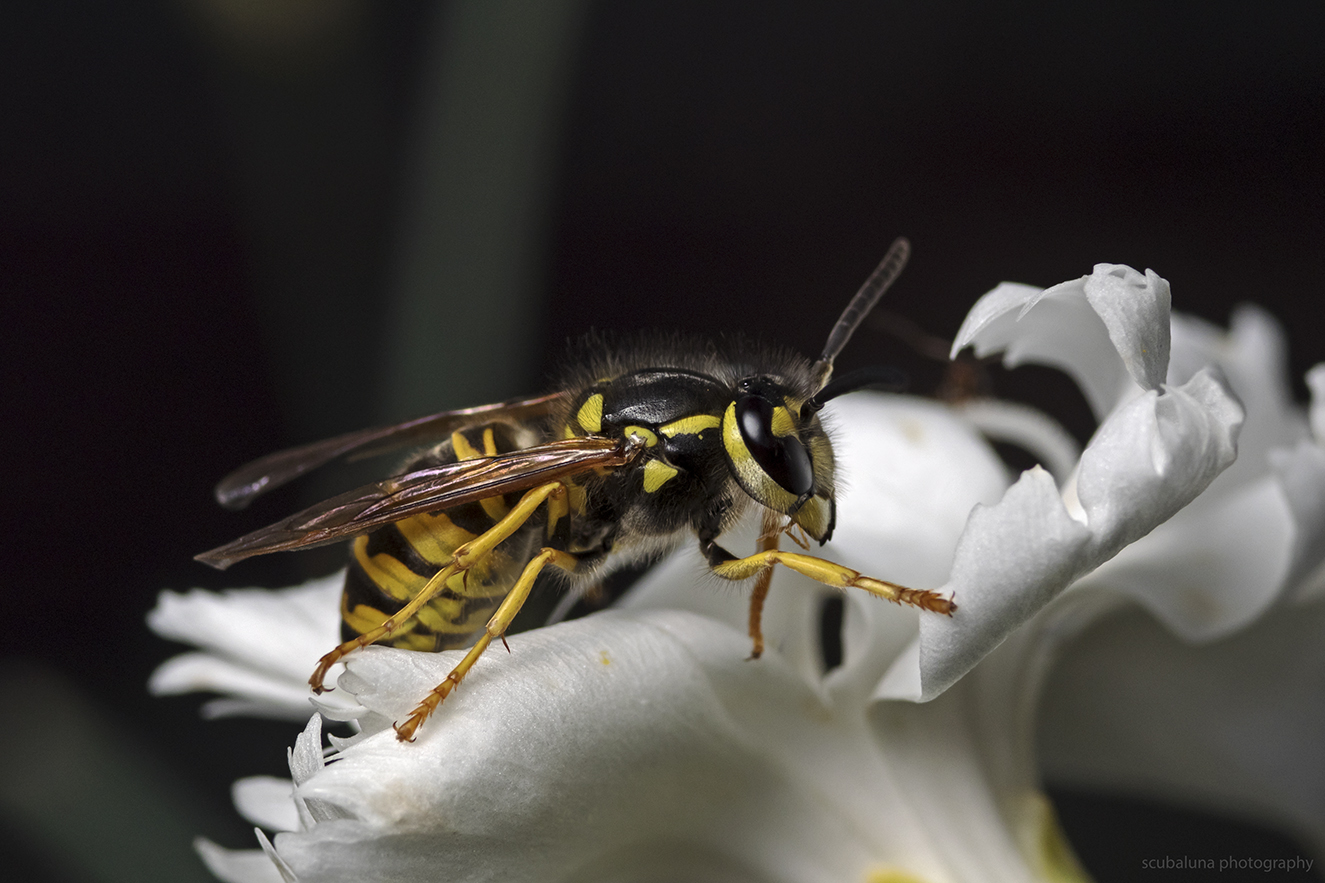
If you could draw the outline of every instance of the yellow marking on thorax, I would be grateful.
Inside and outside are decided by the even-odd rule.
[[[570,424],[566,424],[563,429],[563,437],[566,439],[571,439],[579,437],[575,430]]]
[[[656,445],[658,441],[657,435],[651,430],[647,428],[635,425],[630,425],[625,428],[622,435],[626,438],[636,435],[645,441],[646,447],[652,447]]]
[[[681,418],[665,425],[661,426],[659,431],[668,438],[681,434],[689,434],[700,435],[704,429],[716,428],[721,425],[721,418],[715,415],[700,414]]]
[[[772,431],[774,435],[780,437],[795,434],[796,430],[796,426],[787,408],[779,406],[774,408],[771,424]]]
[[[463,461],[477,458],[483,455],[477,449],[473,447],[461,431],[456,431],[451,434],[452,449],[459,461]]]
[[[655,492],[678,473],[677,469],[659,460],[654,459],[645,463],[643,485],[645,492],[650,493]]]
[[[603,406],[603,394],[594,394],[587,399],[577,413],[576,420],[585,431],[592,434],[601,433],[601,422]]]

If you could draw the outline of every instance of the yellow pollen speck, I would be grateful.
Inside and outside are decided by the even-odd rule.
[[[599,660],[602,664],[606,666],[611,664],[611,660],[606,650],[600,651]]]
[[[911,443],[917,445],[923,442],[925,435],[925,430],[919,421],[905,417],[900,423],[899,427],[904,437]]]

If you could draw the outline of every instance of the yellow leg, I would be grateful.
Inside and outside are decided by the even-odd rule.
[[[950,615],[958,608],[954,602],[934,591],[914,589],[864,576],[856,571],[822,559],[797,553],[772,550],[759,552],[745,558],[728,560],[711,566],[712,572],[725,579],[742,580],[758,575],[764,569],[780,564],[826,585],[841,588],[860,588],[886,600],[909,605],[940,614]]]
[[[329,669],[348,653],[371,644],[392,634],[407,622],[429,601],[439,593],[453,575],[467,570],[479,562],[497,546],[516,532],[548,497],[565,495],[564,486],[558,481],[529,490],[512,510],[481,535],[457,548],[450,562],[428,581],[420,592],[407,605],[387,619],[378,627],[340,645],[321,659],[309,682],[315,693],[324,693],[323,681]]]
[[[538,574],[550,563],[568,571],[573,571],[578,560],[570,554],[545,547],[526,566],[519,578],[488,623],[483,634],[442,683],[433,689],[403,723],[394,725],[399,741],[412,741],[418,728],[463,679],[495,637],[503,637],[506,630],[526,600]]]
[[[764,647],[762,631],[762,613],[770,587],[773,570],[771,565],[759,570],[750,599],[749,618],[749,635],[752,641],[752,650],[750,659],[758,659],[762,654]],[[765,509],[762,521],[760,535],[757,542],[758,551],[776,551],[782,529],[780,524],[781,516],[773,510]]]

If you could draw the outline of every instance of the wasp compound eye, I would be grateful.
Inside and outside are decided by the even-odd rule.
[[[794,434],[776,436],[773,431],[774,404],[763,395],[740,395],[735,402],[735,416],[742,439],[754,460],[765,473],[782,488],[799,498],[812,492],[814,484],[812,464],[804,446]]]

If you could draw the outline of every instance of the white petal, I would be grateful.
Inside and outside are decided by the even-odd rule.
[[[1138,389],[1158,389],[1165,376],[1169,351],[1169,292],[1167,283],[1149,270],[1145,276],[1122,265],[1099,264],[1091,275],[1046,289],[1004,282],[979,300],[967,316],[953,343],[953,355],[970,344],[980,357],[1005,350],[1004,361],[1009,368],[1032,362],[1058,368],[1072,376],[1084,393],[1097,418],[1102,420],[1120,400],[1132,397]]]
[[[1243,422],[1243,409],[1220,375],[1205,369],[1181,387],[1168,388],[1158,397],[1153,391],[1123,407],[1101,426],[1083,454],[1077,478],[1077,495],[1087,515],[1098,556],[1092,567],[1116,553],[1123,545],[1137,540],[1188,503],[1236,458],[1236,438]]]
[[[1166,379],[1170,353],[1170,324],[1171,296],[1168,282],[1149,269],[1144,275],[1128,266],[1119,264],[1097,264],[1083,286],[1088,301],[1107,327],[1110,339],[1135,383],[1145,390],[1158,390]]]
[[[1066,483],[1076,467],[1080,454],[1080,448],[1075,439],[1055,420],[1037,409],[1019,403],[988,398],[983,398],[956,404],[955,410],[990,440],[1013,444],[1031,453],[1054,477],[1060,487]]]
[[[225,883],[294,883],[296,877],[283,873],[264,850],[230,850],[219,846],[204,838],[198,838],[194,843],[194,847],[210,872]]]
[[[1267,476],[1224,497],[1221,506],[1180,512],[1140,541],[1122,549],[1118,555],[1082,580],[1082,584],[1124,593],[1159,617],[1168,628],[1190,641],[1213,640],[1242,628],[1262,614],[1277,596],[1288,573],[1294,529],[1291,515],[1277,483]]]
[[[1285,587],[1291,590],[1304,583],[1311,572],[1320,567],[1325,558],[1325,451],[1317,444],[1302,442],[1291,450],[1272,450],[1268,455],[1274,477],[1292,515],[1292,536],[1291,569],[1285,578]]]
[[[302,784],[325,768],[321,740],[321,720],[319,716],[314,715],[309,720],[303,732],[297,737],[295,745],[288,753],[288,762],[294,784]]]
[[[289,679],[273,676],[245,665],[205,653],[186,653],[172,658],[159,666],[149,679],[149,690],[155,695],[177,695],[190,692],[214,692],[243,696],[242,702],[222,707],[237,714],[262,710],[268,712],[260,716],[299,721],[305,720],[309,712],[309,691],[306,684],[292,683]],[[225,716],[213,710],[208,717]]]
[[[1147,393],[1112,414],[1083,453],[1076,488],[1087,522],[1084,526],[1070,516],[1047,473],[1036,469],[1026,473],[997,506],[975,510],[959,544],[951,578],[945,589],[954,594],[960,606],[954,617],[921,617],[921,699],[930,699],[942,692],[1071,582],[1102,564],[1127,544],[1147,534],[1202,491],[1234,458],[1234,442],[1243,411],[1217,375],[1203,371],[1182,387]],[[890,675],[886,684],[915,683],[910,676]],[[917,698],[884,692],[888,698]]]
[[[1325,444],[1325,362],[1312,367],[1306,374],[1306,382],[1309,388],[1312,398],[1309,414],[1311,432],[1318,444]]]
[[[214,593],[196,589],[187,593],[161,592],[157,606],[148,615],[148,624],[161,636],[196,645],[232,659],[241,660],[254,669],[284,675],[296,682],[305,679],[323,653],[336,642],[339,631],[339,598],[344,577],[342,572],[285,590],[245,589]]]
[[[335,805],[300,793],[297,788],[321,772],[325,766],[322,743],[322,720],[320,715],[313,715],[304,730],[296,739],[296,743],[287,755],[294,790],[292,805],[297,814],[299,825],[289,830],[310,830],[318,824],[346,817],[346,813]]]
[[[1276,610],[1254,626],[1227,640],[1199,647],[1183,645],[1139,611],[1104,620],[1067,649],[1050,679],[1042,710],[1041,759],[1048,779],[1060,784],[1137,794],[1204,808],[1218,808],[1232,815],[1284,827],[1309,841],[1318,854],[1325,849],[1325,710],[1319,698],[1325,694],[1325,604]]]
[[[948,563],[971,510],[977,504],[997,501],[1009,484],[1007,471],[989,445],[967,423],[942,404],[912,397],[856,394],[831,403],[837,407],[828,412],[834,438],[841,488],[838,493],[838,521],[833,543],[825,548],[847,557],[847,565],[886,569],[881,578],[922,586],[939,585],[947,576]]]
[[[1272,317],[1256,307],[1244,306],[1235,310],[1228,333],[1204,321],[1175,313],[1173,321],[1175,363],[1170,367],[1170,384],[1184,383],[1204,365],[1218,366],[1246,409],[1246,420],[1238,441],[1239,458],[1198,502],[1197,506],[1215,505],[1222,494],[1266,474],[1268,453],[1275,448],[1292,447],[1309,437],[1308,427],[1299,408],[1293,404],[1287,371],[1287,346],[1283,331]]]
[[[947,590],[953,592],[959,608],[952,618],[929,616],[921,618],[920,670],[921,696],[885,694],[882,698],[929,700],[949,687],[1006,637],[1011,630],[1028,619],[1083,571],[1092,532],[1069,516],[1051,476],[1040,468],[1027,471],[996,506],[976,508],[959,543]],[[885,683],[896,684],[915,680],[892,674]]]
[[[750,663],[745,635],[714,621],[679,611],[613,612],[511,637],[511,654],[493,650],[410,744],[398,743],[390,730],[361,738],[298,789],[302,797],[336,806],[348,819],[318,823],[310,832],[278,835],[278,850],[305,880],[407,879],[450,880],[648,879],[648,863],[669,855],[672,871],[694,873],[701,864],[719,869],[724,879],[822,881],[860,879],[886,861],[924,879],[950,879],[943,857],[952,831],[908,816],[861,709],[835,708],[773,653]],[[422,654],[371,647],[351,662],[340,686],[356,688],[359,702],[388,718],[404,716],[446,673],[459,654]]]
[[[322,655],[339,642],[339,599],[344,573],[339,573],[283,590],[247,589],[215,593],[197,589],[186,593],[163,592],[148,617],[149,625],[161,636],[202,646],[208,652],[183,654],[163,663],[150,678],[149,687],[157,695],[213,690],[229,697],[208,703],[203,711],[210,716],[242,714],[301,721],[307,718],[311,695],[306,679]],[[319,702],[333,708],[346,705],[347,700],[332,693]]]
[[[247,820],[260,827],[275,831],[296,831],[301,827],[293,796],[294,783],[290,780],[267,776],[254,776],[239,780],[232,785],[232,799],[239,813]]]

